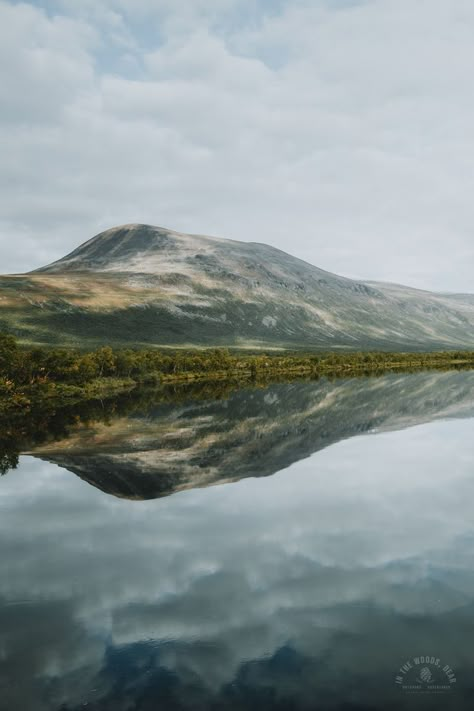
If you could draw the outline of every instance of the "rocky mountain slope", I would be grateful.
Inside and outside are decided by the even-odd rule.
[[[438,294],[396,285],[355,281],[329,273],[268,245],[184,234],[152,226],[133,224],[110,229],[96,236],[59,261],[26,275],[0,277],[0,327],[12,331],[25,342],[92,345],[103,343],[134,345],[206,346],[217,345],[258,348],[279,347],[374,349],[437,349],[474,347],[474,296]]]
[[[375,431],[399,429],[447,417],[472,417],[474,413],[474,372],[429,372],[368,378],[359,378],[276,384],[266,388],[241,388],[225,399],[196,400],[151,406],[132,416],[77,426],[66,439],[37,446],[28,453],[64,467],[110,495],[135,499],[147,499],[165,496],[180,490],[237,480],[251,476],[268,476],[340,440]]]

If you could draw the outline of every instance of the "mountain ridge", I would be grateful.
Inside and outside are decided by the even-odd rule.
[[[196,247],[199,247],[199,243],[233,244],[243,247],[252,247],[275,253],[300,263],[306,267],[309,266],[315,270],[333,276],[338,276],[341,280],[358,281],[348,277],[340,276],[312,264],[281,249],[263,242],[247,241],[204,235],[196,233],[185,233],[163,227],[154,226],[144,223],[129,223],[110,228],[99,233],[80,245],[67,255],[49,264],[31,271],[29,274],[53,272],[58,268],[58,272],[65,267],[73,266],[71,258],[80,253],[86,248],[106,238],[119,239],[123,232],[132,232],[132,239],[134,232],[144,231],[161,236],[172,236],[178,238],[188,238],[196,242]],[[130,265],[126,265],[125,271],[130,271]]]
[[[268,244],[188,234],[150,225],[131,223],[106,230],[91,238],[61,259],[27,274],[0,278],[0,327],[12,332],[25,342],[91,346],[108,342],[114,345],[144,345],[184,347],[222,346],[248,348],[284,348],[412,350],[463,349],[474,347],[474,295],[436,293],[395,284],[357,280],[331,273]]]

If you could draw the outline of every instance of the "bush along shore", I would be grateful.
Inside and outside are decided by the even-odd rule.
[[[83,352],[69,349],[21,348],[12,336],[0,333],[0,412],[13,408],[27,410],[33,402],[54,401],[59,403],[110,397],[140,384],[157,384],[203,380],[266,381],[274,379],[328,375],[349,375],[404,370],[474,367],[474,351],[455,351],[422,353],[352,352],[303,353],[299,352],[247,353],[230,352],[222,348],[198,351],[132,350],[113,350],[109,347],[103,347],[91,352]]]

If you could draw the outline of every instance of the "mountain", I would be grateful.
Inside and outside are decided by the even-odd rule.
[[[110,229],[94,237],[60,260],[26,275],[0,277],[0,327],[15,333],[23,342],[93,346],[103,343],[123,345],[210,346],[215,345],[257,348],[319,348],[424,350],[474,347],[474,295],[438,294],[396,285],[352,280],[322,270],[269,245],[184,234],[153,226],[133,224]]]
[[[273,385],[267,388],[240,388],[225,399],[191,400],[162,404],[149,404],[131,416],[117,416],[102,422],[90,422],[74,427],[67,438],[33,447],[27,453],[66,468],[94,486],[109,494],[134,499],[149,499],[168,495],[180,490],[211,485],[250,477],[271,475],[312,454],[344,439],[372,432],[399,429],[443,418],[474,416],[474,371],[431,372],[377,377],[293,382]]]

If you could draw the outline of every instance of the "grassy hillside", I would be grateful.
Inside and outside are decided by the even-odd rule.
[[[100,234],[63,259],[32,274],[0,277],[0,328],[15,335],[24,344],[57,345],[92,348],[102,345],[126,346],[195,347],[221,346],[245,349],[293,349],[417,351],[474,348],[474,300],[472,296],[437,294],[395,285],[359,282],[331,274],[268,245],[186,235],[145,225],[129,225]]]
[[[172,277],[156,279],[151,287],[148,279],[121,274],[70,273],[66,274],[37,274],[0,277],[0,329],[14,335],[25,345],[61,345],[87,349],[109,344],[114,346],[203,347],[217,346],[248,349],[285,348],[289,349],[396,350],[439,350],[473,347],[474,339],[469,313],[465,313],[464,302],[452,310],[435,304],[420,302],[404,307],[405,321],[394,315],[394,307],[384,302],[383,307],[368,309],[365,303],[358,304],[356,296],[350,297],[351,307],[333,304],[333,317],[319,318],[309,310],[307,304],[267,298],[246,300],[222,289],[208,291],[196,284],[189,294],[179,294]],[[442,329],[437,327],[441,319],[446,319]],[[435,310],[436,320],[430,310]]]

